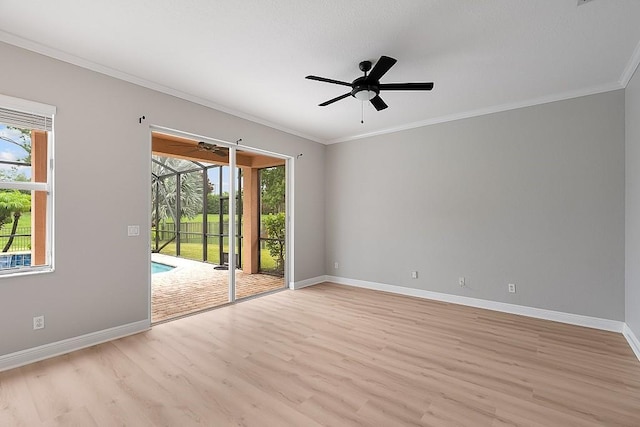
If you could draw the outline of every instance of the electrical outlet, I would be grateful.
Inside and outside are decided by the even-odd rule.
[[[417,279],[418,277],[418,272],[416,271],[412,271],[411,274],[411,278],[413,279]]]
[[[338,269],[339,268],[339,264],[338,262],[334,262],[334,269]]]
[[[129,237],[135,236],[139,236],[140,234],[140,226],[138,225],[129,225],[127,228],[127,233]]]
[[[459,277],[459,286],[464,287],[466,286],[465,281],[465,277]]]
[[[516,285],[514,284],[508,284],[508,292],[511,293],[516,293]]]
[[[43,329],[45,326],[45,319],[43,315],[39,316],[37,316],[33,317],[33,328],[34,330]]]

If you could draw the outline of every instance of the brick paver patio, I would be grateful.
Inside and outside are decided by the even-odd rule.
[[[152,254],[153,261],[177,267],[167,272],[152,274],[152,323],[158,322],[221,305],[228,302],[228,270],[214,270],[214,265],[161,254]],[[269,291],[284,288],[284,278],[262,274],[244,274],[241,270],[236,271],[236,299],[258,294]]]

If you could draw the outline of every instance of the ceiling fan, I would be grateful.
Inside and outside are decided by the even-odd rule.
[[[228,154],[228,150],[215,144],[207,143],[203,141],[199,141],[193,150],[186,152],[189,153],[200,151],[209,152],[221,157],[226,157]],[[179,147],[185,147],[185,144],[173,145]]]
[[[387,56],[381,56],[372,69],[372,61],[362,61],[359,65],[360,70],[364,72],[364,76],[357,78],[351,83],[310,75],[305,77],[308,79],[351,87],[351,91],[322,103],[318,106],[326,106],[345,98],[351,96],[363,101],[370,101],[375,108],[379,111],[388,107],[379,95],[380,91],[387,90],[399,90],[403,91],[408,90],[432,90],[434,85],[432,82],[426,83],[393,83],[381,84],[379,80],[398,60]]]
[[[228,154],[228,149],[219,146],[214,144],[203,142],[205,141],[199,141],[197,144],[197,150],[199,151],[203,151],[210,152],[217,155],[222,157],[226,157]]]

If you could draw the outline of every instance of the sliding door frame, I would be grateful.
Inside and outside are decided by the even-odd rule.
[[[293,276],[294,264],[293,260],[294,248],[293,230],[294,226],[293,203],[294,184],[293,179],[294,157],[249,146],[242,145],[238,142],[232,142],[154,125],[149,125],[149,142],[151,146],[152,132],[159,132],[180,137],[213,144],[227,148],[229,152],[229,202],[228,206],[229,226],[228,232],[229,238],[229,255],[228,304],[241,300],[249,299],[263,294],[241,298],[236,298],[235,294],[236,286],[235,262],[236,238],[236,226],[235,215],[237,211],[237,193],[240,189],[236,189],[236,171],[237,167],[236,156],[239,150],[268,156],[285,160],[285,245],[286,250],[284,282],[283,289],[289,287]],[[151,271],[148,275],[149,291],[149,319],[151,319]],[[151,199],[151,182],[149,182],[149,202]],[[151,229],[151,219],[149,218],[149,229]],[[149,245],[149,254],[152,249]],[[153,148],[150,146],[150,153]]]

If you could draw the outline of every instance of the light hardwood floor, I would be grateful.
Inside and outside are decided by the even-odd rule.
[[[374,426],[425,425],[438,426],[640,426],[640,365],[622,335],[461,306],[329,284],[323,284],[297,291],[285,291],[153,327],[151,331],[0,373],[0,426],[74,425],[83,426],[205,425],[210,426],[244,425],[265,426],[369,425]]]

